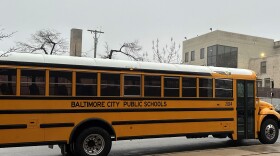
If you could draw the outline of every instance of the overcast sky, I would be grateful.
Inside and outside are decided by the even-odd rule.
[[[138,40],[143,47],[143,51],[152,52],[152,41],[158,38],[162,44],[169,43],[170,37],[174,38],[176,42],[181,44],[185,37],[190,38],[209,32],[210,28],[251,35],[252,35],[280,40],[280,0],[178,0],[0,0],[0,28],[5,28],[5,32],[9,32],[18,31],[13,37],[0,42],[0,49],[4,50],[14,45],[14,41],[27,41],[31,34],[41,29],[54,29],[61,33],[64,38],[70,40],[70,28],[77,28],[83,29],[83,51],[90,51],[93,47],[93,40],[91,34],[85,30],[90,29],[100,29],[106,33],[100,36],[98,53],[104,52],[104,43],[108,42],[109,46],[114,49],[118,49],[123,42]]]

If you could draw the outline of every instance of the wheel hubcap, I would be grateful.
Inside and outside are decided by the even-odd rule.
[[[275,127],[271,124],[267,125],[267,126],[265,130],[265,134],[267,139],[271,140],[275,138],[276,132],[276,131]]]
[[[105,142],[102,136],[98,134],[92,134],[87,137],[86,138],[83,143],[83,147],[85,152],[89,155],[96,155],[100,154],[103,150],[105,146]]]

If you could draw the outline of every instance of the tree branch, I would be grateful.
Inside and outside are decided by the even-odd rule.
[[[119,53],[124,55],[136,61],[141,61],[145,59],[141,56],[145,56],[144,55],[140,56],[142,48],[142,47],[138,45],[138,41],[134,41],[134,42],[125,43],[121,45],[121,47],[117,50],[113,49],[109,50],[109,47],[107,43],[105,43],[105,47],[106,51],[104,52],[107,54],[100,57],[105,58],[112,59],[112,58],[115,53]]]
[[[22,42],[18,42],[18,47],[23,51],[29,52],[32,53],[38,51],[42,51],[46,54],[52,55],[60,53],[65,53],[68,48],[67,42],[61,36],[60,38],[60,33],[59,33],[54,30],[50,30],[46,29],[47,30],[40,30],[36,32],[37,33],[31,35],[31,39],[26,43]]]
[[[0,55],[0,57],[7,57],[9,53],[15,52],[19,49],[18,48],[12,47],[11,48]]]
[[[171,40],[169,47],[166,43],[165,47],[162,48],[162,51],[159,50],[159,41],[157,38],[156,43],[154,41],[152,42],[153,46],[152,45],[153,54],[153,58],[155,62],[164,63],[177,63],[181,62],[179,60],[180,56],[179,52],[180,48],[180,43],[176,49],[177,46],[175,40],[174,42],[172,37]]]
[[[11,35],[13,35],[17,32],[8,33],[4,33],[2,32],[6,29],[3,28],[1,29],[0,30],[0,41],[5,38],[9,38],[13,36]]]

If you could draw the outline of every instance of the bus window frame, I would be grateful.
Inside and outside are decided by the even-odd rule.
[[[214,78],[212,77],[198,77],[198,83],[197,81],[198,87],[199,88],[197,88],[199,93],[198,94],[197,96],[200,98],[214,98],[214,87],[213,86],[214,82]],[[207,79],[211,80],[212,83],[210,87],[201,87],[200,84],[201,79]],[[201,94],[201,90],[199,89],[208,89],[212,91],[212,96],[200,96]]]
[[[142,75],[140,74],[123,74],[123,96],[126,97],[142,97]],[[139,86],[140,92],[139,90],[139,95],[126,95],[125,92],[125,87],[128,86],[138,86],[136,85],[126,85],[125,83],[125,79],[126,75],[128,77],[132,76],[130,77],[139,77],[139,82],[140,82]]]
[[[214,88],[213,88],[215,93],[215,97],[220,98],[229,98],[229,99],[233,98],[234,93],[233,92],[233,87],[234,83],[233,85],[233,79],[227,78],[215,78],[213,82],[214,82],[213,85],[214,86],[216,87]],[[216,86],[217,80],[231,81],[231,89],[221,88],[217,88]],[[217,97],[216,91],[217,89],[220,90],[224,90],[228,91],[231,90],[231,96],[229,97],[223,97],[225,96],[221,97]]]
[[[48,94],[50,95],[47,96],[54,97],[58,96],[69,97],[73,97],[73,83],[74,85],[73,74],[74,70],[64,70],[56,69],[52,70],[54,69],[49,69],[48,73],[49,71],[48,78],[49,76],[48,83],[49,90]],[[53,72],[66,72],[70,74],[71,79],[70,83],[55,83],[57,82],[51,83],[51,73]],[[54,84],[59,84],[64,85],[67,89],[67,94],[69,95],[66,95],[50,94],[51,93],[51,85],[56,85]],[[68,91],[67,85],[69,85],[71,87]],[[69,91],[71,92],[69,94]]]
[[[198,84],[199,86],[198,79],[200,78],[196,77],[182,76],[181,75],[182,81],[181,87],[182,91],[182,98],[195,98],[199,96],[198,94],[197,94],[199,89]],[[195,84],[194,87],[185,87],[183,86],[184,78],[188,78],[186,79],[190,78],[195,80]],[[183,96],[184,91],[183,90],[185,89],[195,89],[195,96]]]
[[[183,86],[180,86],[180,77],[182,76],[164,76],[164,81],[163,79],[164,83],[163,81],[164,85],[163,84],[164,89],[163,87],[164,93],[164,97],[174,97],[179,98],[180,96],[180,88]],[[178,80],[178,88],[166,88],[165,79],[174,79]],[[165,93],[166,95],[166,90],[176,90],[174,89],[178,90],[178,96],[166,96]]]
[[[48,69],[38,68],[19,68],[20,72],[19,79],[20,82],[19,86],[20,90],[20,96],[32,96],[41,97],[39,96],[43,97],[46,96],[46,86],[47,82],[46,75],[46,70]],[[26,94],[22,94],[22,84],[27,84],[31,83],[32,86],[33,84],[33,82],[23,82],[22,79],[22,72],[25,71],[42,71],[44,72],[43,79],[44,77],[44,82],[35,82],[34,84],[38,86],[36,87],[40,87],[36,84],[42,84],[44,88],[44,94],[36,95]]]
[[[14,67],[16,68],[10,67],[4,67],[0,69],[15,70],[15,81],[1,81],[1,83],[9,84],[10,82],[13,86],[14,83],[14,89],[16,90],[12,91],[16,94],[10,94],[4,95],[6,94],[1,94],[0,96],[18,96],[19,92],[18,94],[18,89],[17,89],[19,84],[18,83],[18,77],[19,79],[18,72],[18,68]]]
[[[156,75],[148,74],[143,74],[144,83],[142,84],[144,89],[144,93],[143,97],[159,98],[160,98],[164,97],[162,96],[163,92],[162,90],[164,90],[163,83],[165,82],[162,80],[164,76],[163,76],[160,74],[154,74]],[[150,87],[159,88],[160,90],[160,95],[158,96],[152,96],[148,95],[150,96],[145,95],[146,93],[145,88],[147,87],[145,86]],[[146,85],[145,80],[145,79],[147,76],[150,77],[159,77],[160,82],[158,86],[156,86]]]
[[[121,92],[122,88],[121,90],[122,86],[123,86],[121,80],[122,82],[122,73],[120,72],[113,72],[111,73],[110,71],[106,71],[104,72],[100,72],[100,84],[97,85],[100,85],[100,97],[121,97],[122,95],[122,90]],[[104,74],[119,75],[119,85],[111,84],[103,84],[102,81],[102,75]],[[102,87],[103,85],[110,86],[118,86],[119,88],[119,95],[113,96],[115,95],[102,95]]]
[[[75,87],[75,95],[73,96],[80,97],[98,97],[98,72],[84,71],[75,71],[75,81],[73,78],[73,84]],[[86,83],[86,84],[81,83],[77,83],[78,77],[77,75],[80,73],[85,74],[85,73],[88,74],[95,74],[96,76],[96,84],[90,84]],[[77,95],[78,89],[77,90],[78,86],[95,86],[96,88],[96,95]]]

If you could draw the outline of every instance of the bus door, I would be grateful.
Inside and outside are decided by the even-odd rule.
[[[254,139],[255,137],[254,129],[255,117],[255,106],[254,81],[244,80],[237,80],[237,131],[237,135],[238,139]]]

